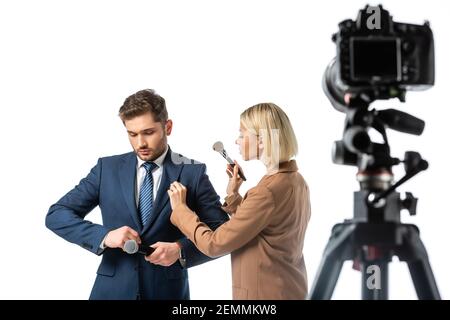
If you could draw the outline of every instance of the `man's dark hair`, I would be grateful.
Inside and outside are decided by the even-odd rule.
[[[146,89],[137,92],[126,99],[121,107],[119,111],[119,116],[122,121],[129,120],[131,119],[149,112],[153,115],[155,122],[160,122],[165,123],[168,118],[168,113],[166,107],[164,98],[155,93],[155,91],[151,89]]]

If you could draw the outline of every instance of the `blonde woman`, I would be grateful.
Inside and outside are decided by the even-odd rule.
[[[231,252],[232,265],[233,299],[304,299],[307,294],[307,275],[302,252],[305,234],[310,216],[310,205],[308,185],[298,171],[296,161],[291,159],[297,154],[297,141],[289,119],[281,108],[271,103],[262,103],[249,108],[240,115],[240,135],[236,142],[245,161],[257,159],[263,162],[267,169],[267,173],[256,186],[252,188],[242,198],[238,191],[243,181],[238,174],[238,163],[233,168],[228,165],[227,170],[229,181],[223,208],[232,218],[213,231],[206,224],[202,223],[194,212],[186,206],[186,197],[187,189],[178,182],[173,182],[168,191],[172,207],[171,222],[175,225],[205,254],[211,257],[217,257]]]

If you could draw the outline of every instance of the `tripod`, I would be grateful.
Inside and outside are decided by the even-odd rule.
[[[400,194],[394,190],[401,184],[428,166],[425,160],[421,159],[419,154],[415,152],[407,152],[405,156],[405,166],[407,174],[395,184],[391,185],[393,175],[386,171],[368,174],[358,173],[358,179],[361,184],[361,190],[354,193],[354,217],[334,226],[326,248],[310,293],[310,299],[330,299],[336,285],[344,261],[353,260],[358,264],[362,277],[362,300],[383,300],[388,299],[388,264],[394,255],[407,263],[417,295],[419,299],[441,299],[424,245],[419,236],[419,229],[414,225],[400,223],[400,210],[408,209],[411,215],[415,215],[417,200],[411,193],[407,192],[405,199],[401,200]]]

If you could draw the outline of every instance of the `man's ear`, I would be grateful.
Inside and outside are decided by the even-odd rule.
[[[165,125],[165,131],[167,136],[169,136],[171,133],[173,125],[173,123],[171,119],[168,119]]]

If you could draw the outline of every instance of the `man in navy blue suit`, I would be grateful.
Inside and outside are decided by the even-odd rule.
[[[229,219],[221,207],[221,203],[206,173],[206,166],[175,153],[168,147],[167,138],[171,133],[173,123],[168,117],[164,99],[152,90],[142,90],[128,97],[119,111],[119,115],[125,126],[134,152],[99,159],[97,164],[83,180],[56,203],[51,206],[46,217],[46,226],[61,237],[98,255],[103,256],[91,294],[89,299],[189,299],[189,289],[187,268],[209,261],[208,257],[202,254],[170,221],[171,208],[167,191],[172,181],[179,181],[189,189],[187,200],[189,206],[197,213],[201,220],[214,229]],[[122,250],[126,240],[134,240],[141,245],[154,247],[155,251],[151,255],[127,254]],[[97,206],[101,208],[103,225],[91,223],[83,218]]]

